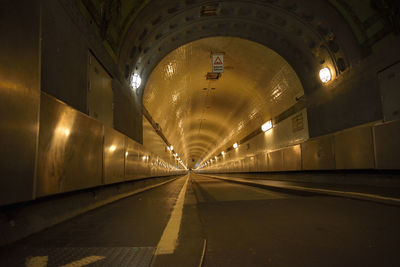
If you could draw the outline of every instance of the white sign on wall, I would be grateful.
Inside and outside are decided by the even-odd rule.
[[[222,54],[212,54],[212,72],[215,73],[223,73],[224,71],[224,55]]]

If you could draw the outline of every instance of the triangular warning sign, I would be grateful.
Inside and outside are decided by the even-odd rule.
[[[219,56],[217,56],[214,62],[214,65],[222,65],[223,64]]]

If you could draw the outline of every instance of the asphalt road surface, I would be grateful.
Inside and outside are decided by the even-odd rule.
[[[166,184],[94,210],[3,248],[0,253],[0,266],[197,266],[201,265],[206,266],[400,266],[400,207],[357,200],[304,193],[284,193],[231,183],[195,174],[191,174]]]

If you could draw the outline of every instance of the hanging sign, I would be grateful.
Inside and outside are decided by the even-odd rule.
[[[224,54],[212,54],[212,72],[215,73],[223,73],[224,71]]]

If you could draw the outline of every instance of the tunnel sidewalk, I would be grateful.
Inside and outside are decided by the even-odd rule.
[[[281,191],[302,192],[306,192],[333,196],[344,197],[355,199],[372,201],[382,203],[400,206],[400,174],[395,174],[386,175],[391,177],[380,177],[386,174],[370,175],[372,174],[364,174],[369,177],[365,179],[365,183],[360,182],[360,178],[363,174],[347,174],[348,182],[341,179],[343,174],[336,174],[338,179],[334,179],[335,174],[319,174],[318,178],[322,181],[316,182],[312,174],[297,174],[297,177],[303,178],[302,181],[295,181],[283,178],[281,176],[290,176],[294,174],[283,174],[279,177],[271,178],[271,174],[253,174],[246,173],[242,174],[201,174],[209,177],[252,186]],[[350,176],[354,176],[352,182]],[[324,175],[325,179],[321,179]]]

